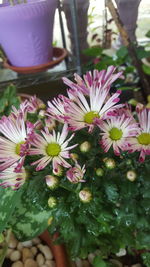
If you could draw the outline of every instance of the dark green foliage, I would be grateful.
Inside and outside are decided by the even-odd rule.
[[[0,94],[0,117],[2,117],[4,115],[8,116],[11,110],[12,110],[12,106],[19,107],[20,101],[19,97],[16,96],[16,87],[12,84],[10,84],[5,90],[5,91]]]
[[[81,166],[86,165],[85,182],[74,184],[67,179],[65,173],[59,178],[59,185],[55,190],[51,190],[46,186],[45,179],[45,175],[52,175],[52,167],[48,166],[41,171],[37,172],[31,164],[31,158],[28,157],[25,162],[25,168],[28,173],[28,178],[25,184],[16,192],[9,189],[0,189],[1,200],[0,209],[1,216],[0,227],[1,232],[10,226],[20,240],[28,240],[43,232],[47,228],[52,235],[57,230],[60,234],[57,242],[65,242],[72,258],[79,257],[86,258],[88,253],[100,249],[101,255],[95,258],[93,264],[94,267],[106,267],[108,266],[104,259],[110,254],[118,252],[120,248],[128,248],[129,251],[136,250],[142,250],[146,251],[150,249],[150,229],[149,225],[150,219],[150,158],[147,156],[144,163],[138,163],[138,153],[128,154],[123,152],[121,156],[115,156],[112,150],[105,154],[99,144],[99,132],[97,128],[90,134],[85,130],[76,133],[73,143],[80,144],[72,151],[79,156],[78,162]],[[84,189],[89,190],[92,196],[88,203],[83,203],[79,197],[79,192]],[[80,145],[86,141],[92,145],[90,149],[87,153],[80,152]],[[127,179],[127,171],[132,171],[136,174],[136,178],[133,182]],[[150,261],[149,252],[143,254],[143,260],[146,266],[150,266],[149,259]],[[48,205],[48,199],[53,196],[56,201],[56,205],[52,209]],[[114,164],[112,169],[108,168],[105,162],[109,159],[113,160]],[[101,168],[103,175],[99,177],[96,173],[97,168]],[[30,117],[29,120],[36,121],[36,117]],[[33,161],[39,157],[35,156],[32,160]]]
[[[122,157],[115,157],[110,151],[109,157],[115,159],[116,165],[114,169],[110,170],[105,167],[104,160],[105,156],[98,145],[97,139],[92,137],[96,136],[96,132],[87,139],[86,131],[83,131],[83,139],[89,141],[92,145],[91,150],[87,153],[83,153],[80,157],[81,165],[86,162],[88,168],[86,174],[86,183],[74,185],[70,184],[64,177],[61,181],[60,186],[64,190],[57,188],[58,200],[58,206],[52,211],[53,221],[49,229],[52,234],[55,230],[59,230],[60,234],[60,240],[65,241],[73,257],[77,256],[86,257],[88,252],[94,251],[95,249],[100,248],[102,256],[118,252],[121,247],[124,247],[140,249],[148,249],[150,245],[150,229],[149,225],[150,219],[150,214],[149,209],[150,199],[149,195],[150,189],[150,185],[149,181],[150,175],[150,160],[147,159],[145,163],[141,164],[138,161],[138,156],[136,153],[132,155],[122,154]],[[92,193],[93,199],[88,203],[82,203],[79,198],[79,191],[85,187],[87,187]],[[133,170],[137,175],[136,181],[132,182],[127,179],[126,175],[128,170]],[[105,174],[101,177],[96,176],[95,169],[99,167],[103,168]],[[79,155],[79,148],[76,148],[75,152]],[[79,140],[82,144],[82,135]]]

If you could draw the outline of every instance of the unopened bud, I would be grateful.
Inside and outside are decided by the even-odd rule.
[[[46,105],[45,104],[41,102],[39,105],[39,109],[42,109],[40,110],[44,109],[43,110],[46,109]]]
[[[52,215],[48,220],[47,224],[50,225],[52,224],[53,219]]]
[[[116,166],[116,161],[115,163],[114,159],[108,158],[105,160],[104,160],[106,168],[110,169],[114,169]]]
[[[50,197],[48,200],[48,205],[50,208],[54,208],[55,207],[57,203],[57,199],[53,197]]]
[[[103,176],[104,172],[105,171],[101,168],[97,168],[99,169],[96,169],[96,175],[99,176]]]
[[[70,154],[71,159],[75,160],[74,161],[78,160],[79,156],[77,155],[79,154],[73,153]]]
[[[88,189],[84,189],[79,192],[79,197],[82,202],[87,203],[91,201],[92,199],[92,194]]]
[[[147,100],[150,104],[150,95],[147,96]]]
[[[126,176],[128,180],[133,181],[131,182],[135,181],[135,180],[137,176],[135,171],[131,170],[129,171],[128,171]]]
[[[132,163],[132,162],[129,158],[126,162],[127,165],[131,165]]]
[[[138,102],[134,99],[130,99],[128,102],[130,105],[135,106],[136,106]]]
[[[87,153],[91,148],[91,144],[87,141],[83,142],[80,146],[80,151],[84,153]]]
[[[46,117],[45,116],[46,111],[44,110],[40,110],[38,115],[39,117],[40,118]]]
[[[57,166],[57,170],[53,169],[53,174],[59,177],[63,175],[63,167],[59,165]]]
[[[58,185],[59,181],[57,177],[50,175],[48,175],[44,178],[46,178],[46,183],[49,188],[53,190],[54,189],[58,187]]]

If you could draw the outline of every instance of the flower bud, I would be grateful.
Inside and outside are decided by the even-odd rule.
[[[133,170],[129,170],[131,171],[128,171],[126,175],[127,179],[131,181],[131,182],[135,181],[135,180],[137,176],[135,171]]]
[[[78,154],[74,153],[70,153],[70,155],[71,159],[75,161],[78,160],[79,156],[78,158]]]
[[[57,171],[53,169],[53,174],[59,177],[63,175],[63,167],[59,165],[57,167]]]
[[[85,169],[85,164],[81,169],[81,167],[76,161],[76,163],[75,167],[70,168],[66,173],[66,176],[68,180],[72,183],[86,182],[85,181],[83,178],[86,170]]]
[[[48,200],[48,205],[50,208],[54,208],[55,207],[57,203],[57,199],[53,197],[50,197]]]
[[[53,219],[52,215],[48,220],[47,224],[48,224],[49,227],[52,223]]]
[[[50,130],[48,131],[52,131],[56,126],[56,124],[55,120],[48,118],[49,119],[45,119],[45,123],[46,127]]]
[[[83,142],[80,146],[80,151],[84,153],[87,153],[91,148],[91,144],[87,141]]]
[[[48,187],[52,190],[56,188],[57,188],[59,181],[57,177],[50,175],[48,175],[44,178],[46,178],[46,183]]]
[[[147,101],[150,102],[150,95],[147,96]]]
[[[99,169],[96,169],[96,175],[99,176],[103,176],[104,172],[105,171],[101,168],[97,168]]]
[[[126,162],[127,165],[131,165],[132,163],[132,162],[129,158]]]
[[[46,111],[44,110],[40,110],[38,116],[40,118],[46,117],[45,116]]]
[[[105,160],[104,158],[104,161],[106,168],[110,169],[114,169],[116,167],[116,163],[115,163],[114,159],[110,158],[106,158]]]
[[[92,194],[88,189],[84,189],[79,192],[79,197],[82,202],[87,203],[91,201],[92,199]]]

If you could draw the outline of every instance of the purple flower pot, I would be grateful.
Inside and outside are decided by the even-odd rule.
[[[0,6],[0,43],[4,51],[10,62],[13,66],[24,67],[34,66],[42,64],[49,62],[52,58],[52,44],[53,30],[54,16],[57,5],[57,0],[30,0],[25,4],[19,4],[12,6],[8,5],[6,0],[5,0],[4,4]]]

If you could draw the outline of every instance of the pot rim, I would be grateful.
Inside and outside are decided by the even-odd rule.
[[[48,244],[48,245],[51,249],[53,253],[56,264],[56,267],[69,267],[70,263],[69,265],[69,260],[67,254],[67,253],[64,246],[59,244],[54,244],[53,242],[58,238],[59,234],[57,233],[56,232],[52,238],[51,238],[50,234],[47,229],[45,232],[40,235],[40,238]]]

